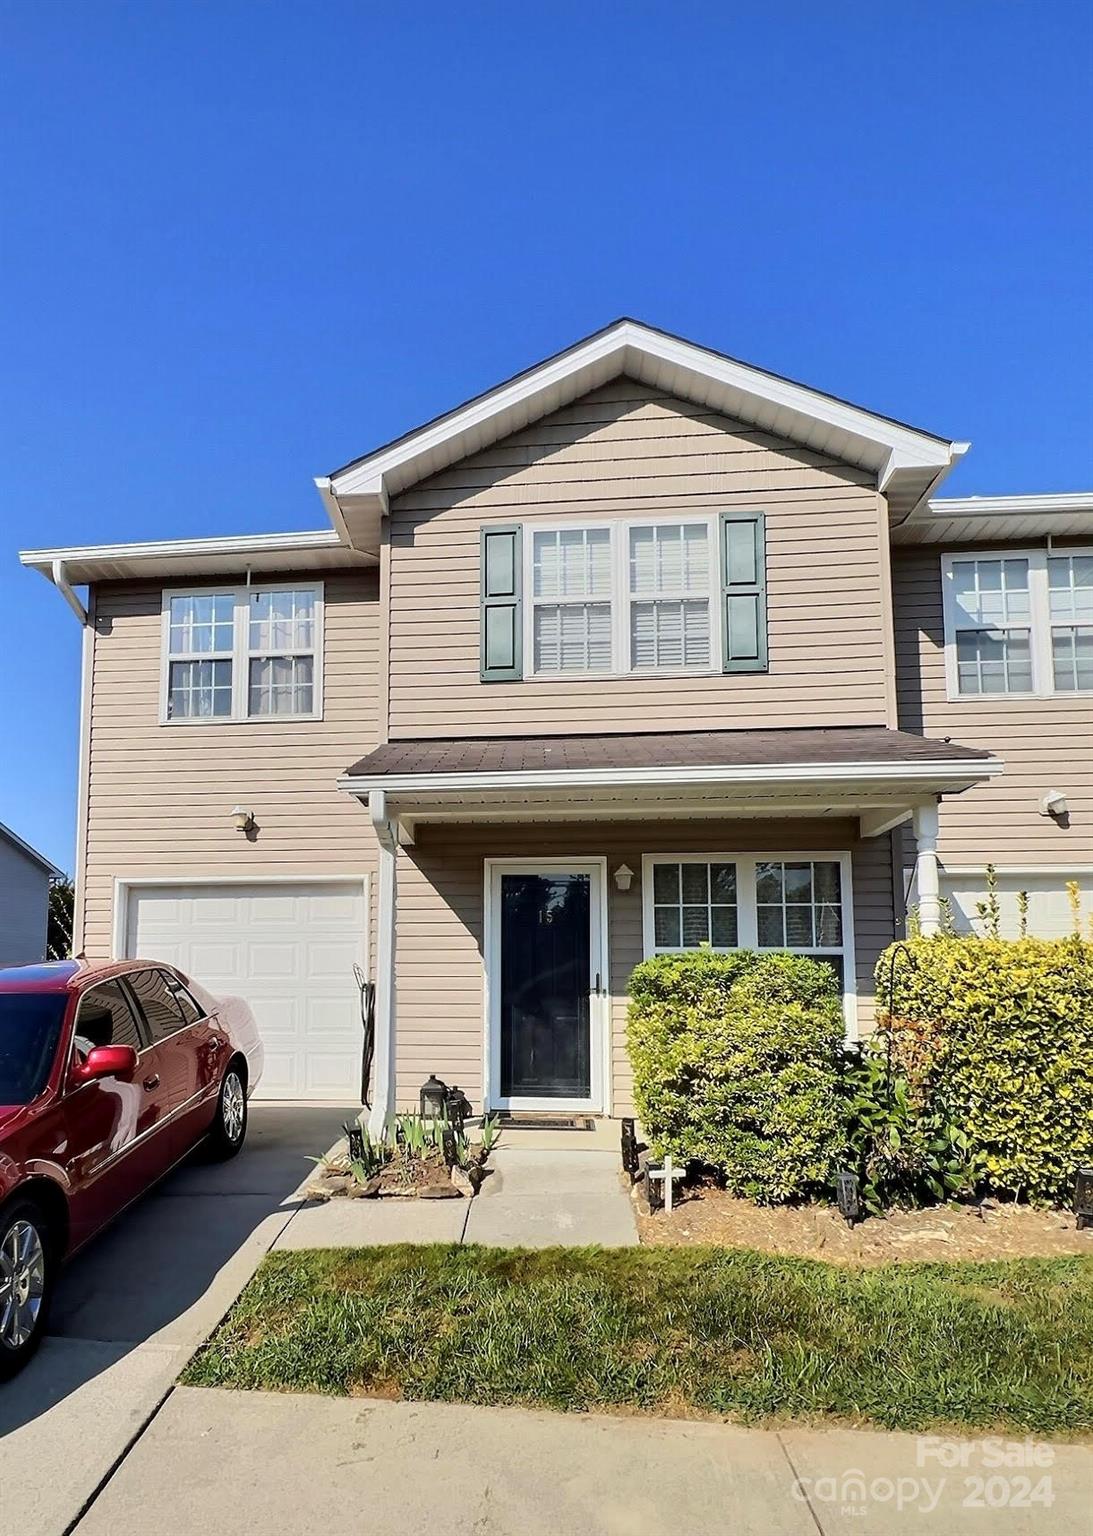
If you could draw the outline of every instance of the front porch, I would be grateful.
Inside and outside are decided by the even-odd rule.
[[[431,1071],[462,1088],[478,1111],[568,1112],[613,1117],[633,1112],[625,1033],[628,981],[633,968],[650,953],[693,946],[787,948],[827,960],[841,979],[849,1036],[870,1029],[875,958],[901,929],[905,892],[892,830],[912,818],[919,841],[919,895],[923,925],[936,921],[930,877],[937,799],[987,777],[1001,767],[983,753],[874,728],[837,731],[685,733],[669,736],[393,744],[379,749],[347,775],[342,787],[366,801],[380,842],[373,1124],[377,1127],[397,1108],[411,1108]]]

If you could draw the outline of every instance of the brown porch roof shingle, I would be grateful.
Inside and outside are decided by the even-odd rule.
[[[347,769],[349,777],[631,769],[722,767],[761,767],[782,765],[976,762],[992,757],[987,751],[880,727],[835,727],[598,735],[439,739],[395,741],[380,746]]]

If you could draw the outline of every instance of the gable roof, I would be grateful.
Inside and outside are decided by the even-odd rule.
[[[42,854],[33,848],[3,823],[0,823],[0,837],[8,842],[20,852],[44,868],[51,877],[64,878],[64,872],[58,868]]]
[[[418,428],[315,480],[336,528],[357,548],[375,549],[389,499],[423,479],[513,433],[621,375],[876,473],[895,515],[907,516],[936,486],[969,445],[942,438],[625,317]]]

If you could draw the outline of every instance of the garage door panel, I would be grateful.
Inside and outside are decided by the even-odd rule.
[[[129,895],[126,953],[176,964],[216,994],[242,995],[251,1005],[262,1035],[267,1059],[258,1097],[354,1100],[359,1090],[361,1035],[359,997],[352,968],[365,963],[366,904],[360,883],[329,885],[296,881],[268,889],[260,885],[135,888]]]

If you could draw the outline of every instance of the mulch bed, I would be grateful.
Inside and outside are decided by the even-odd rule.
[[[673,1213],[636,1214],[641,1243],[653,1246],[724,1246],[859,1265],[878,1265],[901,1261],[956,1262],[1079,1254],[1093,1256],[1093,1228],[1078,1231],[1073,1213],[1061,1210],[1045,1211],[1008,1203],[986,1202],[982,1209],[953,1203],[920,1210],[895,1210],[882,1217],[869,1217],[850,1229],[834,1207],[822,1204],[763,1208],[708,1185],[677,1190]]]

